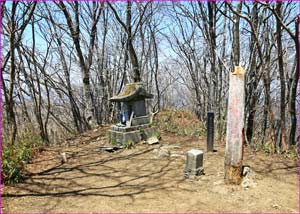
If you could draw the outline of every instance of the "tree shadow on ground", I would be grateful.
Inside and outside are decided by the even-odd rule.
[[[173,179],[177,169],[172,167],[172,159],[168,158],[161,160],[148,158],[145,164],[145,158],[140,156],[151,155],[152,148],[148,147],[128,154],[121,155],[122,151],[117,156],[105,158],[106,156],[101,157],[100,152],[97,157],[101,160],[90,161],[77,151],[76,158],[86,159],[82,163],[64,164],[58,164],[48,169],[35,173],[30,173],[24,182],[15,187],[19,190],[15,193],[4,193],[2,197],[46,197],[91,196],[114,197],[130,197],[133,201],[135,195],[144,194],[148,192],[165,189],[173,190],[176,184],[182,182],[185,178]],[[89,152],[85,151],[83,152],[89,154]],[[140,163],[142,158],[143,164]],[[131,162],[128,164],[128,159]]]

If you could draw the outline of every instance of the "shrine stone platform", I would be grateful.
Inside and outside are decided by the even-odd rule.
[[[129,127],[125,127],[114,125],[110,127],[112,128],[108,131],[109,143],[114,144],[118,144],[123,145],[129,142],[137,143],[141,141],[145,141],[156,134],[156,130],[153,128],[148,124],[144,124],[144,125],[133,126]]]

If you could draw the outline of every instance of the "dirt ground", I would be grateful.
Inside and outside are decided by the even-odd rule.
[[[16,185],[3,187],[3,212],[10,212],[101,212],[220,212],[299,212],[299,206],[297,162],[277,156],[271,156],[261,153],[255,153],[247,149],[244,157],[244,165],[249,165],[252,170],[249,187],[245,185],[235,186],[225,185],[223,181],[224,145],[215,145],[216,153],[204,153],[204,166],[205,174],[194,179],[188,179],[184,177],[185,155],[187,151],[193,148],[205,150],[205,139],[186,137],[179,137],[174,135],[163,133],[160,145],[151,145],[139,144],[131,149],[125,149],[110,153],[101,149],[106,142],[105,129],[98,129],[78,138],[71,140],[60,146],[53,146],[48,148],[28,165],[27,169],[30,175],[24,182]],[[68,162],[61,165],[60,152],[67,152]]]

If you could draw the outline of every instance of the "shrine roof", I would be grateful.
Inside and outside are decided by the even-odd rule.
[[[110,101],[117,102],[126,102],[136,100],[140,100],[148,98],[153,98],[153,95],[147,92],[143,86],[144,85],[140,82],[136,82],[138,83],[134,83],[126,84],[123,90],[118,94],[110,98]]]

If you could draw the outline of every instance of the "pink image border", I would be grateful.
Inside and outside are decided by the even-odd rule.
[[[1,164],[0,171],[0,214],[3,213],[2,207],[3,209],[2,195],[3,191],[2,178],[2,132],[3,134],[2,123],[2,93],[0,97],[0,119],[1,123],[0,126],[0,150],[1,154],[0,163]],[[192,214],[195,213],[207,214],[218,213],[251,213],[258,214],[263,213],[267,214],[276,213],[281,213],[285,214],[292,213],[296,212],[125,212],[132,214],[140,213],[147,214],[155,214],[153,213],[162,214],[168,214],[175,213],[179,214],[188,213]],[[2,51],[2,6],[3,0],[0,0],[0,59],[1,73],[2,71],[2,62],[3,58]],[[154,0],[151,2],[225,2],[218,0],[169,0],[165,1],[161,0]],[[53,214],[61,214],[65,213],[74,214],[84,213],[88,214],[98,213],[109,214],[113,214],[126,213],[124,212],[46,212]],[[300,158],[298,158],[298,200],[298,209],[299,209],[298,213],[300,213]],[[297,132],[298,130],[297,136],[300,136],[300,106],[297,106],[297,111],[298,115],[297,120]],[[298,24],[298,32],[300,27],[300,0],[293,0],[293,2],[299,2],[298,9],[298,14],[297,18]],[[33,214],[46,213],[42,211],[40,212],[6,212],[4,213],[25,214]],[[32,1],[28,0],[21,0],[24,2],[53,2],[53,0],[36,0]],[[97,2],[126,2],[126,0],[100,0]],[[272,0],[268,2],[286,2],[283,0]],[[0,87],[2,92],[2,75],[0,75]],[[241,0],[226,0],[226,2],[238,2]],[[138,0],[133,2],[147,2],[147,0]],[[78,0],[79,2],[84,1],[82,2],[94,1],[92,0]],[[300,154],[300,145],[298,141],[298,154]],[[298,82],[298,93],[300,93],[300,85]],[[243,0],[246,2],[255,2],[252,0]],[[71,0],[62,0],[68,2],[74,2]],[[16,0],[8,0],[7,2],[18,1]],[[298,61],[298,73],[299,71],[300,64]],[[300,44],[298,48],[300,50]],[[298,36],[300,37],[299,33]],[[297,39],[300,40],[300,38]]]

